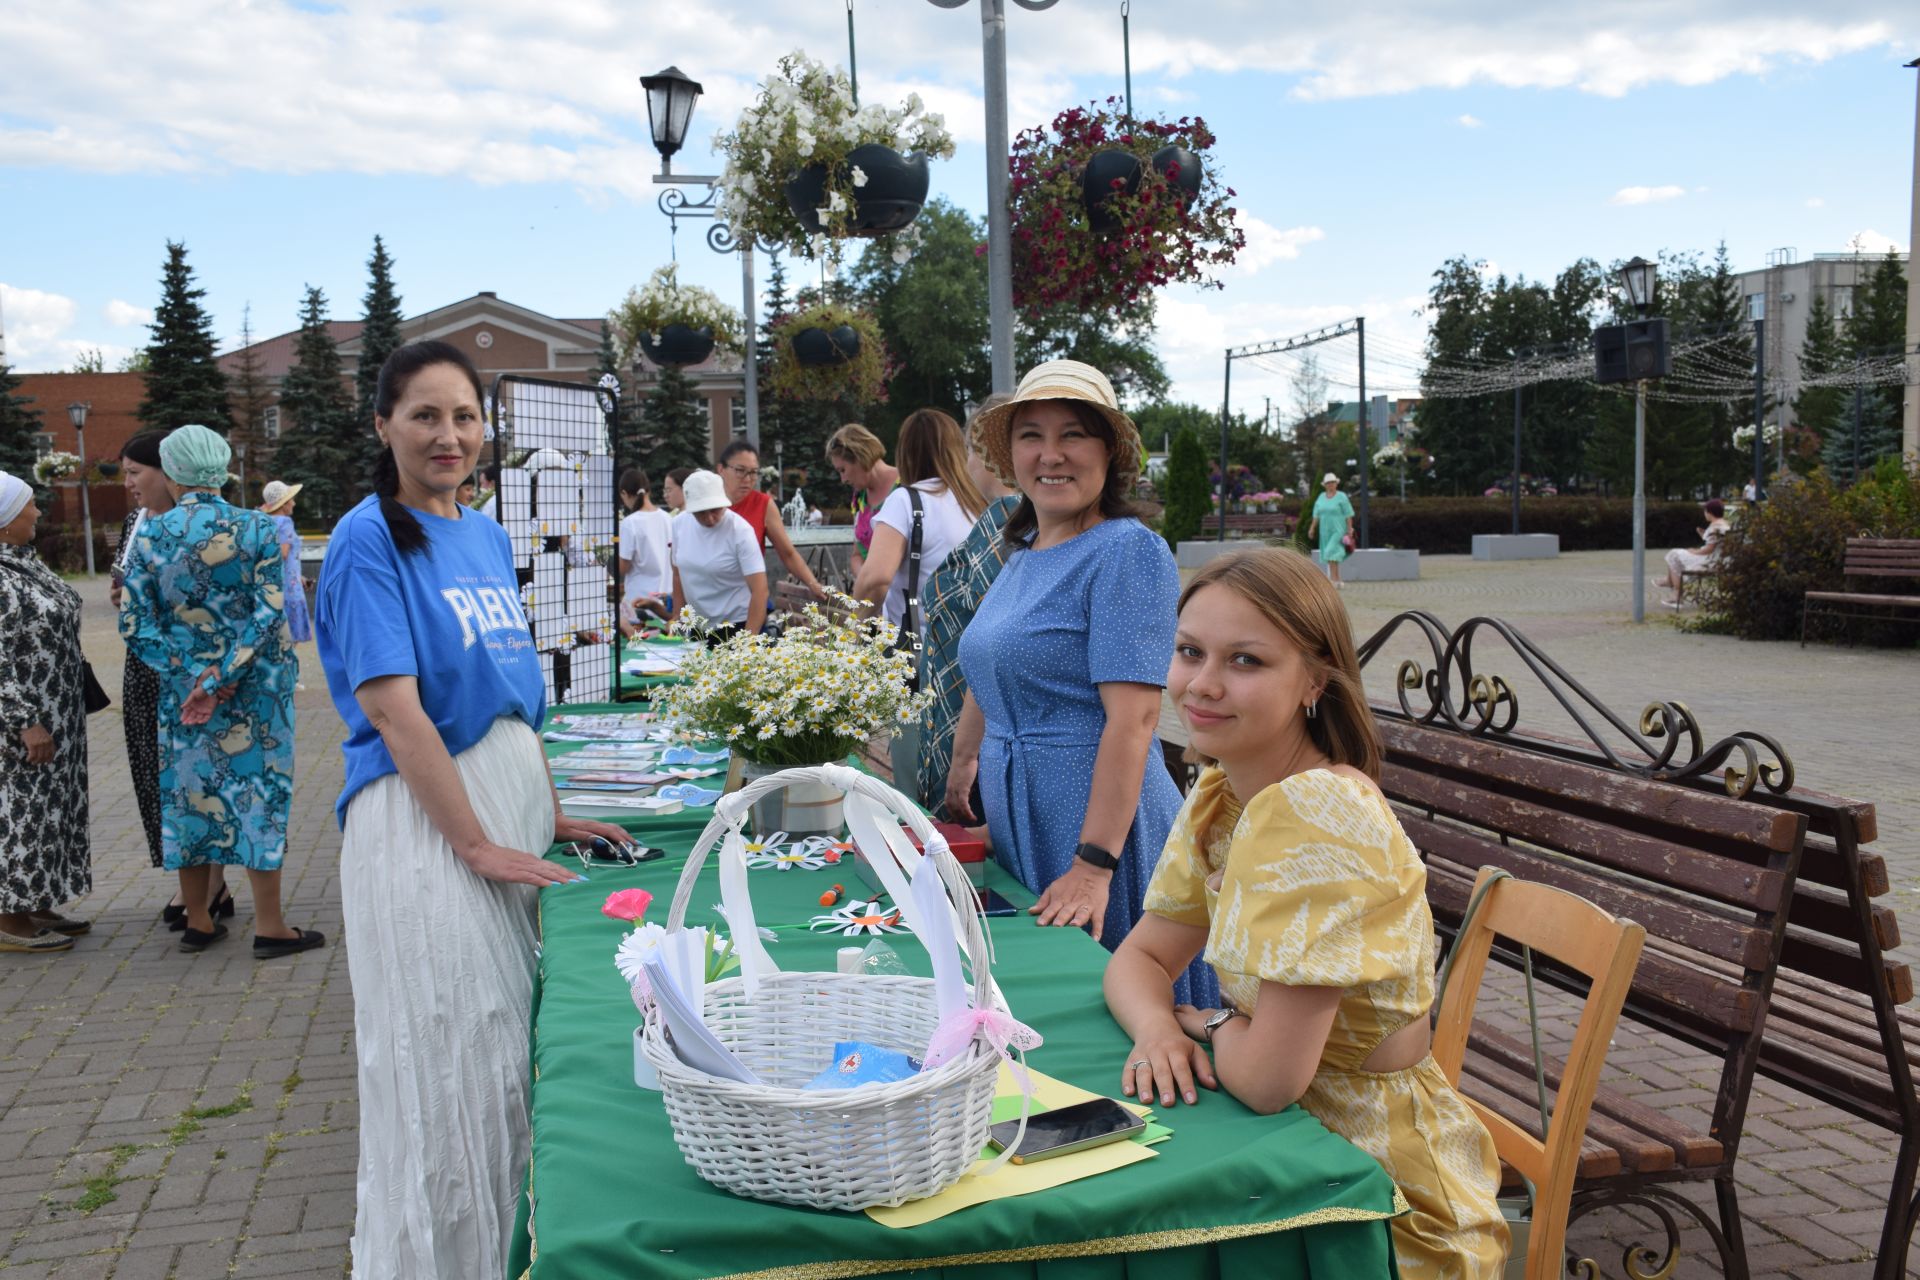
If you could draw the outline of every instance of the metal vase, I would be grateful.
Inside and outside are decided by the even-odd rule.
[[[763,797],[750,807],[749,814],[756,835],[767,836],[783,830],[790,836],[826,835],[838,837],[844,826],[844,794],[837,787],[822,783],[801,782],[790,784]],[[781,771],[783,767],[760,765],[743,759],[739,761],[741,786]]]

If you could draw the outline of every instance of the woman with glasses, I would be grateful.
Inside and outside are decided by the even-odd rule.
[[[815,599],[826,600],[826,593],[788,536],[778,509],[768,494],[759,489],[759,457],[753,445],[744,439],[735,439],[723,449],[716,463],[716,470],[723,480],[733,512],[746,521],[752,531],[757,545],[771,547],[790,577],[805,588]]]

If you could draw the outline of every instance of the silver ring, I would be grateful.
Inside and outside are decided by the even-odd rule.
[[[1130,1064],[1130,1070],[1136,1070],[1142,1067],[1150,1066],[1150,1060],[1143,1059],[1134,1062]]]

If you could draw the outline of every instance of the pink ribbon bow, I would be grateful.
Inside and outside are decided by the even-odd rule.
[[[970,1006],[960,1010],[943,1020],[932,1036],[923,1061],[925,1070],[936,1068],[963,1051],[975,1039],[981,1040],[1007,1064],[1027,1097],[1032,1096],[1032,1086],[1023,1066],[1011,1056],[1009,1045],[1024,1053],[1042,1044],[1042,1037],[1032,1029],[998,1008]]]

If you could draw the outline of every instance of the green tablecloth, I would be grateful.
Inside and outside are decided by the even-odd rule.
[[[1169,1108],[1162,1117],[1175,1131],[1153,1160],[1039,1193],[979,1205],[913,1229],[890,1230],[861,1215],[808,1210],[736,1198],[698,1179],[678,1152],[658,1096],[632,1084],[632,1032],[639,1019],[611,959],[625,926],[600,915],[599,906],[612,890],[642,885],[657,894],[653,917],[663,923],[688,851],[711,810],[623,823],[669,857],[634,869],[594,867],[590,883],[545,889],[541,901],[542,947],[534,1028],[530,1234],[523,1226],[512,1274],[538,1280],[626,1277],[697,1280],[726,1276],[818,1280],[912,1270],[918,1276],[964,1270],[964,1280],[1249,1277],[1386,1277],[1394,1274],[1386,1218],[1396,1211],[1397,1193],[1378,1164],[1297,1107],[1270,1118],[1255,1115],[1225,1095],[1204,1095],[1199,1106]],[[1040,928],[1018,917],[991,921],[998,955],[995,972],[1014,1012],[1046,1038],[1029,1060],[1044,1072],[1096,1091],[1113,1091],[1129,1045],[1107,1015],[1098,985],[1106,953],[1083,932]],[[831,970],[840,936],[806,932],[820,893],[835,881],[860,889],[851,868],[817,871],[754,871],[749,878],[760,923],[780,934],[770,953],[781,968]],[[712,857],[689,903],[689,924],[711,924],[720,896]],[[925,958],[913,937],[893,940],[908,965],[925,973]],[[1033,897],[993,867],[994,886],[1018,903]]]

